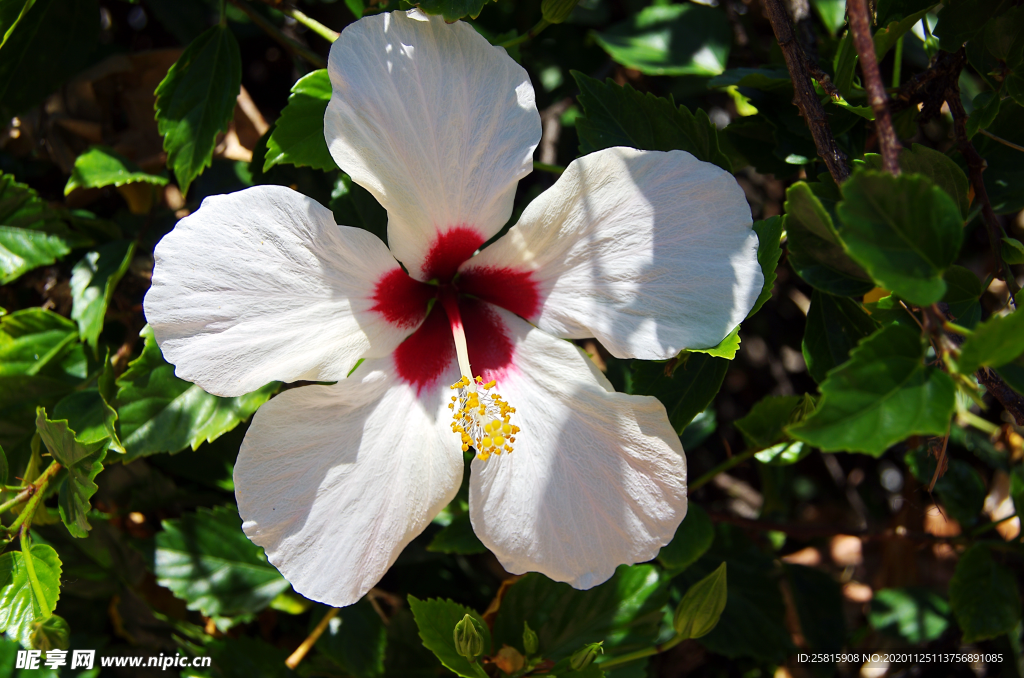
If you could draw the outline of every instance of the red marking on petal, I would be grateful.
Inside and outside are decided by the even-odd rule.
[[[449,320],[441,304],[436,304],[423,324],[397,348],[393,355],[398,376],[422,393],[425,389],[439,386],[438,381],[456,360],[456,352]],[[495,380],[500,384],[503,377],[512,369],[514,346],[506,327],[497,313],[484,302],[462,298],[459,303],[460,314],[465,325],[470,363],[475,372],[486,381]]]
[[[430,314],[421,326],[401,344],[397,348],[393,355],[398,376],[421,392],[426,388],[434,385],[456,359],[455,345],[447,317],[440,305],[436,303]]]
[[[436,296],[436,288],[411,278],[400,268],[395,268],[380,278],[375,285],[372,300],[377,303],[370,310],[380,313],[387,321],[400,328],[410,328],[420,323],[426,313],[428,301]]]
[[[507,328],[498,313],[486,303],[479,300],[462,298],[459,305],[466,333],[470,364],[477,376],[481,376],[485,382],[496,380],[500,386],[502,379],[512,368],[513,362],[514,346]]]
[[[486,241],[483,235],[476,229],[464,226],[455,226],[444,232],[438,234],[430,248],[424,261],[423,270],[426,280],[437,279],[442,283],[447,283],[452,279],[462,263],[471,257],[474,252]]]
[[[468,270],[462,274],[457,282],[460,291],[481,298],[527,319],[533,318],[540,309],[540,301],[537,284],[532,278],[532,273],[528,271],[521,271],[510,268],[497,268],[489,267]]]

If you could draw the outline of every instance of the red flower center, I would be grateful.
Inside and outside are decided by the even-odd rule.
[[[449,318],[438,298],[442,294],[455,297],[466,333],[470,362],[477,374],[486,380],[499,379],[511,364],[514,346],[500,317],[485,301],[529,319],[539,310],[540,301],[536,283],[530,272],[509,267],[480,269],[457,276],[458,267],[484,242],[482,236],[473,229],[459,226],[438,235],[425,258],[424,271],[439,284],[428,284],[414,279],[397,267],[380,278],[375,285],[372,309],[398,328],[412,328],[422,321],[422,325],[399,346],[393,355],[398,375],[421,392],[436,383],[457,357]]]

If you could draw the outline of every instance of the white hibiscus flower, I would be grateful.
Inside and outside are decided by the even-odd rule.
[[[608,580],[618,565],[652,559],[671,538],[686,512],[686,468],[680,442],[657,399],[617,393],[587,357],[565,339],[595,337],[618,358],[668,359],[684,348],[714,346],[746,316],[762,286],[750,213],[741,190],[731,175],[684,152],[648,152],[615,147],[578,159],[526,211],[506,236],[478,251],[509,220],[518,181],[528,173],[542,128],[527,72],[465,23],[448,24],[415,11],[367,17],[347,27],[331,49],[329,69],[334,92],[324,121],[328,145],[339,166],[387,208],[390,249],[367,231],[336,225],[329,210],[288,188],[261,186],[208,199],[159,243],[145,310],[164,355],[180,376],[217,395],[238,396],[274,380],[338,381],[285,391],[258,410],[241,448],[233,476],[244,531],[301,594],[334,606],[353,604],[379,580],[405,547],[455,495],[461,483],[466,442],[479,452],[471,467],[470,516],[477,535],[509,572],[538,571],[582,589]]]

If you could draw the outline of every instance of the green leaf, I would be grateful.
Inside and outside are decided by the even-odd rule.
[[[846,23],[845,14],[845,0],[811,0],[811,4],[821,20],[828,30],[830,35],[834,37]]]
[[[785,604],[775,579],[777,569],[770,558],[766,556],[737,528],[720,524],[717,528],[714,543],[705,556],[674,580],[684,589],[711,573],[723,560],[727,563],[728,575],[727,603],[718,624],[712,632],[697,641],[712,652],[734,659],[741,657],[751,657],[766,662],[779,663],[794,649],[785,625]]]
[[[920,144],[914,144],[911,149],[901,149],[899,156],[899,164],[903,173],[925,175],[957,202],[962,217],[966,218],[970,210],[969,194],[970,190],[968,178],[961,168],[945,154]],[[883,169],[881,156],[877,154],[867,154],[863,162],[871,169],[879,171]]]
[[[8,481],[9,469],[7,458],[2,446],[0,446],[0,485],[6,485]]]
[[[977,132],[992,125],[1000,110],[1001,99],[998,92],[990,91],[981,92],[973,101],[973,109],[967,121],[966,130],[968,139],[973,138]]]
[[[813,184],[798,181],[786,191],[784,224],[788,238],[789,262],[798,275],[815,288],[835,295],[846,296],[859,296],[869,291],[875,286],[867,274],[845,251],[836,231],[830,208],[834,209],[836,196],[829,194],[834,188],[819,183]]]
[[[928,10],[938,3],[933,0],[879,0],[876,9],[877,25],[886,26],[893,22],[899,21],[923,10]]]
[[[691,502],[688,506],[687,514],[677,529],[672,541],[661,549],[657,557],[658,562],[673,576],[683,571],[701,557],[711,545],[714,539],[714,527],[707,513],[700,507]]]
[[[809,373],[817,383],[824,382],[828,371],[846,361],[850,352],[859,342],[877,329],[878,325],[863,309],[859,303],[848,298],[835,296],[815,289],[812,295],[812,302],[808,313],[802,347],[803,356]]]
[[[1019,310],[1004,316],[993,316],[978,325],[962,345],[960,355],[957,361],[958,370],[964,374],[971,374],[981,367],[998,367],[1011,362],[1024,352],[1024,311]],[[1024,300],[1024,295],[1018,295],[1018,307]]]
[[[748,318],[752,316],[770,299],[777,275],[776,270],[782,254],[780,242],[783,228],[783,220],[781,216],[776,216],[768,219],[756,221],[752,228],[758,236],[759,242],[757,256],[764,280],[762,290],[749,314]]]
[[[753,406],[748,414],[735,422],[735,426],[739,429],[749,448],[758,449],[768,448],[786,437],[784,428],[791,422],[791,416],[799,405],[803,402],[803,396],[769,396],[762,399]]]
[[[672,4],[647,7],[629,19],[595,35],[597,42],[618,63],[650,75],[693,75],[714,76],[723,72],[728,58],[732,37],[732,32],[724,12],[719,9],[692,4]]]
[[[987,491],[984,482],[976,470],[965,461],[952,457],[947,457],[947,465],[941,477],[936,481],[935,491],[949,516],[963,526],[969,526],[977,522],[983,508]],[[934,476],[936,468],[936,460],[924,446],[907,452],[903,460],[915,478],[923,485],[928,486]]]
[[[263,169],[264,173],[275,165],[284,163],[332,172],[338,168],[329,151],[324,134],[324,116],[333,91],[327,70],[319,69],[305,75],[293,85],[288,101],[267,142],[267,149]]]
[[[142,171],[136,164],[104,146],[95,146],[76,158],[72,173],[64,189],[64,196],[68,195],[77,188],[99,188],[107,186],[120,186],[131,183],[140,182],[161,186],[168,184],[168,178]]]
[[[74,323],[52,312],[39,308],[30,308],[3,316],[0,320],[0,423],[0,444],[9,445],[9,451],[24,442],[35,433],[36,406],[41,405],[50,407],[62,397],[72,391],[87,376],[88,364]]]
[[[785,563],[783,568],[792,598],[793,604],[799,619],[801,632],[811,650],[826,653],[839,652],[844,646],[847,634],[844,613],[844,602],[841,588],[838,582],[826,572],[810,567]],[[819,675],[830,676],[835,675],[834,664],[830,670],[824,666],[818,671]]]
[[[654,395],[665,405],[670,420],[677,433],[681,433],[692,420],[710,404],[721,387],[730,364],[728,360],[711,356],[704,353],[683,353],[674,366],[667,363],[644,362],[634,363],[634,369],[631,393],[637,395]]]
[[[217,135],[226,131],[233,114],[241,82],[241,59],[238,44],[227,26],[218,25],[210,28],[193,41],[170,69],[156,90],[156,117],[160,134],[164,136],[163,146],[168,154],[168,165],[174,172],[182,193],[186,194],[191,183],[211,162]]]
[[[736,326],[718,345],[708,348],[690,348],[689,352],[706,354],[711,356],[730,360],[734,359],[739,349],[741,339],[738,333],[741,326]]]
[[[427,546],[428,551],[435,552],[466,555],[486,552],[487,550],[473,530],[468,512],[463,512],[454,516],[450,524],[439,531]]]
[[[262,678],[293,678],[296,674],[288,668],[285,662],[288,657],[288,651],[257,638],[242,636],[237,638],[228,637],[218,640],[209,640],[205,637],[207,651],[212,658],[212,662],[216,669],[215,675],[221,678],[251,678],[256,675]],[[184,672],[186,676],[207,677],[209,673]]]
[[[204,442],[211,442],[246,419],[280,387],[276,382],[244,396],[223,398],[208,394],[199,387],[174,377],[174,367],[163,360],[151,328],[147,326],[141,334],[145,341],[142,353],[117,380],[117,407],[120,418],[122,442],[128,454],[125,461],[160,452],[176,453],[190,446],[194,449]]]
[[[916,305],[925,306],[940,300],[947,289],[941,275],[958,254],[962,236],[962,221],[956,204],[943,190],[921,175],[903,175],[896,177],[880,172],[859,169],[843,184],[842,191],[844,199],[836,208],[843,226],[838,230],[846,249],[856,261],[866,269],[877,283]]]
[[[30,640],[32,648],[41,650],[45,653],[50,650],[68,650],[70,642],[70,628],[66,620],[57,615],[52,615],[47,618],[33,622],[30,634]]]
[[[940,38],[940,48],[946,51],[955,52],[965,43],[977,35],[991,18],[998,16],[1008,10],[1013,4],[1012,0],[959,0],[948,4],[939,15],[939,19],[933,33]]]
[[[982,309],[980,303],[980,298],[984,291],[983,285],[974,273],[963,267],[954,265],[947,269],[944,275],[947,288],[943,301],[948,304],[950,313],[957,324],[972,329],[977,325],[981,318]]]
[[[124,453],[116,429],[117,413],[101,394],[99,389],[91,388],[72,392],[58,402],[53,411],[54,420],[66,420],[70,429],[75,432],[75,439],[83,445],[90,446],[110,440],[110,447],[120,453]]]
[[[944,435],[955,406],[955,386],[951,378],[939,369],[924,364],[925,347],[917,331],[897,324],[884,327],[865,339],[851,353],[848,361],[831,372],[820,388],[823,397],[816,410],[807,419],[787,429],[792,436],[826,451],[854,451],[879,456],[890,446],[914,434]]]
[[[526,575],[507,590],[493,626],[494,648],[506,644],[521,648],[524,621],[535,631],[540,639],[539,654],[556,661],[566,658],[586,644],[603,640],[606,655],[613,656],[649,646],[658,636],[667,598],[667,591],[656,567],[649,565],[620,566],[610,580],[587,591],[578,591],[567,584],[554,582],[540,574],[532,573]]]
[[[0,100],[10,113],[21,113],[42,100],[57,89],[62,82],[88,64],[84,59],[93,51],[99,32],[99,7],[96,0],[35,0],[24,14],[0,48]],[[9,27],[5,25],[0,30],[7,31]]]
[[[887,24],[878,22],[882,28],[875,32],[874,39],[876,58],[879,62],[904,34],[911,30],[914,25],[928,14],[930,7],[926,7],[916,12]]]
[[[915,645],[936,640],[944,633],[950,622],[950,605],[942,596],[922,587],[899,588],[883,589],[876,591],[871,601],[868,619],[872,627],[881,633],[903,639]]]
[[[989,547],[984,544],[976,544],[962,554],[949,585],[950,604],[963,633],[963,643],[971,643],[992,638],[1012,630],[1019,623],[1021,616],[1021,604],[1017,584],[1014,575],[995,560]]]
[[[351,178],[346,173],[339,173],[331,194],[330,208],[334,214],[337,223],[342,225],[358,227],[375,234],[386,244],[387,240],[387,212],[367,190],[352,182]]]
[[[106,445],[85,445],[76,440],[74,431],[70,429],[66,420],[49,420],[43,407],[37,409],[36,427],[41,439],[56,461],[63,466],[67,474],[59,488],[59,509],[61,518],[68,530],[74,537],[85,538],[91,528],[86,517],[91,508],[90,499],[97,489],[94,478],[103,468],[102,462],[106,452]]]
[[[792,82],[787,68],[772,67],[750,68],[742,67],[728,70],[708,81],[708,88],[726,88],[731,86],[744,87],[768,91],[776,89],[792,90]]]
[[[50,264],[69,253],[74,242],[66,226],[37,194],[34,190],[23,184],[17,183],[12,175],[0,173],[0,286],[10,283],[26,272],[40,266]]]
[[[1020,164],[1021,152],[987,136],[979,135],[974,138],[973,143],[977,151],[985,160],[987,164],[983,177],[991,203],[997,214],[1006,214],[1015,213],[1024,208],[1024,169]],[[1020,146],[1024,145],[1024,107],[1016,105],[1002,105],[993,123],[987,129],[991,134]]]
[[[42,598],[38,597],[30,581],[24,553],[20,551],[8,552],[0,555],[0,630],[26,647],[31,647],[32,622],[51,616],[60,594],[61,562],[55,550],[48,545],[33,544],[28,553],[42,592]]]
[[[316,647],[347,673],[356,678],[375,678],[384,674],[384,658],[387,645],[387,629],[371,603],[365,598],[354,605],[343,608],[328,624],[327,628],[318,641]],[[309,620],[311,632],[324,614],[316,614]]]
[[[457,652],[454,642],[454,627],[467,613],[479,622],[478,628],[484,637],[484,654],[491,654],[491,634],[481,617],[474,611],[451,601],[438,599],[420,600],[410,594],[408,600],[424,646],[431,650],[447,668],[463,678],[488,678],[479,662],[471,663]]]
[[[442,15],[446,22],[451,23],[466,16],[476,19],[486,4],[488,0],[413,0],[410,4],[415,5],[427,14]]]
[[[92,252],[87,253],[73,268],[70,284],[72,299],[71,317],[78,323],[81,341],[95,347],[103,328],[106,312],[116,286],[127,271],[134,255],[136,245],[134,241],[122,240],[109,243]]]
[[[262,549],[247,538],[241,528],[241,520],[234,506],[221,506],[213,509],[201,508],[196,512],[183,515],[180,519],[162,521],[163,530],[155,537],[154,572],[160,585],[168,588],[178,597],[186,601],[190,610],[198,610],[208,617],[247,617],[262,610],[280,593],[289,589],[289,584],[267,560]]]
[[[1013,238],[1004,237],[1002,240],[1000,253],[1005,262],[1012,265],[1020,264],[1024,264],[1024,245],[1020,241]]]
[[[676,106],[673,100],[639,92],[628,85],[620,86],[609,80],[603,83],[576,71],[571,71],[580,89],[579,101],[585,113],[576,118],[575,124],[580,143],[580,153],[584,154],[616,146],[626,146],[644,150],[685,150],[700,160],[718,165],[727,171],[731,171],[731,164],[720,148],[717,129],[703,110],[697,109],[694,114],[684,106]],[[677,5],[682,8],[697,7],[693,5]]]

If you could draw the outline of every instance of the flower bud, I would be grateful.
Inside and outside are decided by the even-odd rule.
[[[725,607],[727,598],[726,564],[724,562],[715,571],[692,586],[683,597],[676,610],[673,621],[674,630],[683,639],[690,639],[702,637],[708,633],[716,626]]]
[[[539,646],[539,642],[537,634],[529,626],[524,620],[523,642],[525,653],[528,657],[537,653]]]
[[[579,0],[543,0],[541,7],[543,19],[552,24],[556,24],[564,22],[570,15],[577,4]]]
[[[594,643],[585,646],[573,654],[570,659],[570,668],[575,671],[582,671],[590,665],[599,654],[603,654],[603,641]]]
[[[473,662],[483,653],[483,637],[477,626],[478,622],[470,615],[466,614],[463,619],[456,624],[453,633],[455,647],[458,654]]]

